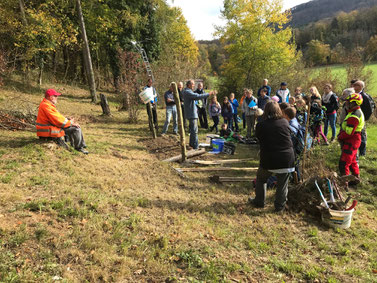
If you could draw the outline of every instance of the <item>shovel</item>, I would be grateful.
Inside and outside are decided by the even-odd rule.
[[[315,180],[315,184],[317,188],[324,203],[326,208],[329,209],[329,206],[325,198],[324,197],[324,196],[319,186],[318,185],[317,180]]]
[[[330,198],[330,202],[335,203],[335,201],[333,191],[330,180],[327,178],[326,178],[329,189]]]

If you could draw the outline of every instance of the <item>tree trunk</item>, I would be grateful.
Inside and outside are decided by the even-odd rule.
[[[19,0],[20,10],[22,18],[22,21],[24,25],[27,25],[28,23],[26,17],[25,11],[25,7],[24,0]]]
[[[97,103],[97,98],[95,81],[90,52],[86,31],[81,5],[81,1],[80,0],[76,0],[79,19],[80,24],[81,34],[84,45],[83,51],[84,55],[85,62],[87,74],[92,101],[93,103]]]
[[[107,116],[111,115],[110,110],[110,109],[107,99],[105,95],[101,93],[100,96],[101,102],[101,106],[103,111],[103,115],[107,115]]]

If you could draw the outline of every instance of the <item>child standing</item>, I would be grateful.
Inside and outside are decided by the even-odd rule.
[[[338,104],[338,100],[336,94],[332,92],[332,85],[330,84],[326,84],[324,88],[324,94],[322,98],[322,105],[327,108],[326,109],[326,115],[324,131],[324,135],[327,136],[328,130],[328,126],[330,125],[332,132],[331,142],[333,142],[335,138],[336,134],[336,125],[337,111],[339,108]]]
[[[245,115],[247,127],[247,133],[246,137],[251,139],[251,133],[252,131],[254,135],[255,130],[256,110],[258,108],[257,104],[258,102],[257,98],[253,97],[253,91],[248,89],[246,89],[246,96],[243,102],[242,107],[243,111]]]
[[[222,106],[221,113],[224,119],[224,123],[227,123],[229,129],[232,129],[233,112],[233,108],[228,98],[229,97],[224,97],[223,103]]]
[[[316,139],[319,145],[320,141],[320,136],[322,136],[325,145],[329,145],[328,141],[322,130],[322,122],[324,119],[324,112],[322,108],[321,101],[317,99],[313,101],[310,111],[311,128],[313,135],[314,139]]]
[[[221,105],[218,103],[216,94],[211,99],[211,101],[209,105],[209,115],[212,119],[214,123],[214,124],[210,129],[211,133],[215,128],[217,135],[218,131],[219,117],[221,113]]]
[[[236,98],[235,100],[235,94],[233,93],[231,93],[229,99],[232,105],[233,109],[233,121],[235,125],[234,128],[233,125],[232,124],[233,129],[235,129],[236,132],[239,132],[238,119],[238,110],[239,104],[237,100]]]

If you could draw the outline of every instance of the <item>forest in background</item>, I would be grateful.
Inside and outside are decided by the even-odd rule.
[[[218,88],[220,96],[233,92],[240,93],[244,87],[256,89],[263,78],[268,77],[272,86],[276,88],[283,81],[292,82],[296,85],[305,86],[318,78],[311,78],[307,68],[335,64],[355,65],[360,74],[363,64],[377,59],[377,6],[370,7],[374,1],[337,1],[317,0],[306,3],[284,12],[281,0],[255,1],[225,0],[222,15],[226,22],[225,27],[219,27],[216,33],[217,40],[196,42],[180,9],[168,5],[166,0],[127,1],[105,0],[81,0],[97,89],[119,92],[120,108],[127,110],[131,104],[136,104],[135,95],[145,83],[147,78],[140,55],[131,42],[136,42],[146,50],[155,74],[155,85],[160,93],[164,93],[171,81],[184,81],[191,77],[204,79],[207,88]],[[8,74],[20,74],[25,82],[36,81],[41,85],[45,81],[79,84],[88,84],[84,61],[83,46],[77,13],[77,1],[67,0],[60,1],[46,0],[31,1],[11,0],[0,3],[0,79],[9,78]],[[311,14],[321,15],[321,20],[304,26],[296,27],[298,13]],[[335,14],[334,18],[326,18],[327,14],[319,11],[326,6],[329,13]],[[348,13],[339,11],[353,8],[363,8]]]

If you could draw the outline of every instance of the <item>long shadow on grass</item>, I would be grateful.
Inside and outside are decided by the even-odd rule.
[[[5,88],[10,90],[14,90],[15,89],[18,91],[31,94],[39,94],[43,93],[43,89],[39,88],[41,87],[34,86],[28,83],[20,81],[17,81],[12,79],[6,78],[4,81]]]
[[[225,203],[219,202],[215,202],[209,205],[201,205],[192,201],[184,203],[171,200],[158,200],[150,201],[149,205],[154,207],[161,208],[169,209],[173,211],[185,211],[191,213],[202,213],[206,214],[211,213],[222,215],[230,215],[245,214],[252,217],[260,216],[273,213],[273,210],[269,209],[258,209],[251,206],[247,203],[245,198],[245,202],[241,203],[229,202]]]
[[[0,149],[1,147],[10,148],[21,148],[26,146],[30,144],[39,144],[41,143],[40,140],[35,137],[19,137],[8,140],[0,140]]]

